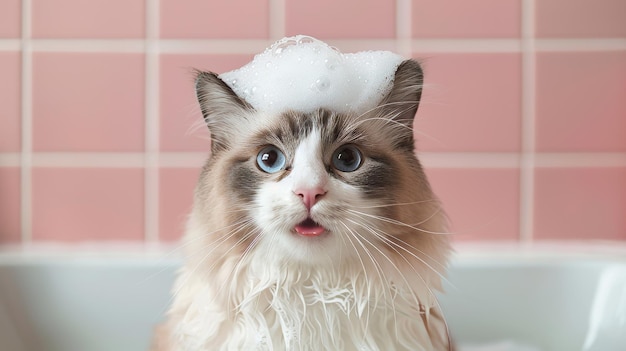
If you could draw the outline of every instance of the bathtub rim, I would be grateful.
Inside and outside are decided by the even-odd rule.
[[[626,242],[602,241],[545,241],[533,243],[505,242],[483,242],[453,242],[453,251],[450,261],[451,265],[460,264],[480,265],[499,264],[520,264],[537,263],[548,264],[552,263],[559,264],[577,262],[618,263],[626,264]],[[113,265],[131,264],[138,265],[179,265],[183,259],[180,244],[174,243],[157,244],[141,243],[99,243],[64,244],[60,243],[40,243],[24,245],[0,245],[0,265],[21,264],[71,263]]]

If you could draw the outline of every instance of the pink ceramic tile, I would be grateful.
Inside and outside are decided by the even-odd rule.
[[[21,109],[20,93],[21,87],[21,58],[19,53],[15,52],[0,52],[0,83],[0,152],[15,152],[20,150],[21,132],[21,117],[20,113]]]
[[[20,193],[20,169],[12,167],[10,168],[0,168],[0,244],[11,243],[18,243],[21,239],[21,211],[20,207],[21,202]]]
[[[467,38],[471,37],[492,38],[519,37],[521,24],[521,7],[520,0],[466,0],[462,1],[448,0],[412,0],[412,32],[415,38]]]
[[[520,55],[514,54],[416,54],[422,61],[425,74],[425,84],[421,103],[417,114],[416,133],[418,148],[431,151],[476,151],[507,152],[520,150],[521,135],[521,68]]]
[[[321,39],[350,38],[394,38],[396,26],[395,21],[395,0],[347,0],[343,1],[327,0],[299,0],[297,1],[286,1],[286,31],[288,35],[307,34]]]
[[[539,151],[557,152],[562,151],[626,151],[626,52],[599,52],[577,53],[563,52],[561,53],[539,53],[537,59],[537,85],[536,108],[537,147]]]
[[[117,169],[45,168],[34,168],[32,173],[33,239],[37,241],[111,241],[144,240],[144,178],[142,169]]]
[[[39,151],[142,151],[144,144],[144,70],[143,54],[132,54],[35,53],[33,65],[33,149]]]
[[[159,238],[166,241],[177,240],[183,235],[187,217],[191,210],[193,202],[193,197],[194,189],[199,177],[199,169],[191,168],[164,168],[160,170],[159,179]]]
[[[161,37],[166,38],[269,38],[269,0],[209,0],[161,0],[160,4],[161,24]]]
[[[454,169],[442,168],[440,169],[427,169],[427,173],[436,194],[442,201],[444,209],[450,218],[454,240],[517,240],[519,235],[519,169]]]
[[[567,38],[586,37],[626,37],[626,2],[622,0],[597,0],[593,1],[551,0],[536,1],[536,31],[538,37],[563,37]]]
[[[626,168],[541,168],[536,171],[535,186],[535,238],[542,239],[626,240]]]
[[[21,0],[4,0],[0,2],[0,38],[17,38],[21,36]]]
[[[160,57],[160,119],[161,125],[160,132],[161,138],[160,142],[161,150],[168,151],[208,151],[210,147],[210,136],[207,128],[203,121],[196,98],[194,82],[194,69],[210,71],[221,73],[240,67],[252,59],[251,55],[185,55],[167,54]]]
[[[78,0],[46,0],[46,1],[32,1],[32,33],[35,38],[134,38],[143,37],[145,24],[144,17],[144,0],[92,0],[88,1]]]

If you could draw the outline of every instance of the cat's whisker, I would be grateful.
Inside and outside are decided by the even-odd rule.
[[[434,297],[436,296],[420,273],[410,261],[395,248],[393,246],[387,245],[392,250],[399,256],[410,266],[412,270],[415,274],[422,282],[427,289],[430,294]],[[362,227],[374,235],[378,238],[384,238],[384,235],[382,235],[374,228],[365,224],[354,221],[353,223]],[[409,282],[405,276],[396,264],[385,254],[380,251],[383,256],[388,259],[403,279],[406,285],[410,286]],[[422,259],[414,255],[413,255],[417,260],[425,264],[427,263]],[[417,297],[414,293],[412,294],[418,304],[420,303]]]
[[[250,237],[251,233],[245,230],[252,226],[254,229],[252,221],[247,221],[247,222],[235,230],[226,238],[219,244],[216,247],[224,243],[230,238],[234,236],[243,232],[243,235],[229,248],[219,257],[215,261],[207,270],[209,272],[213,270],[217,265],[220,262],[226,257],[234,250],[240,245],[246,241]]]
[[[225,257],[229,256],[232,251],[239,246],[252,237],[251,243],[247,246],[235,265],[231,269],[229,275],[233,277],[227,293],[227,301],[235,301],[230,297],[233,290],[233,284],[238,281],[236,278],[239,273],[239,268],[242,262],[244,262],[246,257],[256,244],[259,238],[259,230],[253,226],[251,230],[245,230],[252,226],[251,222],[238,230],[239,232],[243,231],[245,233],[233,245],[216,260],[214,264],[209,267],[207,271],[212,271],[218,263],[222,261]],[[216,296],[221,295],[226,288],[226,285],[221,285],[216,292]],[[228,308],[228,314],[232,311]],[[239,308],[235,305],[235,309]]]
[[[389,247],[393,249],[399,254],[401,254],[393,247],[396,247],[405,252],[414,258],[419,261],[436,274],[443,280],[451,284],[441,272],[445,270],[447,267],[428,254],[403,240],[397,237],[370,226],[366,226],[364,223],[354,223],[361,226],[362,226],[384,242]],[[439,266],[441,270],[439,270],[434,267],[423,258],[419,256],[414,252],[408,249],[412,249],[426,258]]]
[[[159,258],[157,262],[161,263],[177,254],[181,251],[187,247],[200,241],[204,239],[203,237],[199,236],[200,237],[189,238],[181,243],[170,249],[166,252]],[[167,268],[163,268],[158,271],[148,276],[143,279],[137,284],[142,284],[151,279],[153,279],[159,275],[167,271]],[[216,230],[207,233],[207,236],[230,227],[238,225],[243,222],[248,220],[243,220],[240,222],[236,222],[232,224]]]
[[[346,209],[346,211],[372,218],[385,222],[392,224],[409,228],[418,231],[429,234],[438,235],[452,235],[455,233],[449,232],[440,232],[432,231],[417,227],[416,225],[420,225],[426,222],[423,221],[414,225],[408,224],[394,219],[382,216],[357,211],[350,209]]]
[[[412,249],[429,259],[433,262],[437,264],[441,269],[441,270],[445,270],[447,267],[423,251],[411,245],[405,241],[395,236],[385,233],[380,233],[376,232],[375,234],[380,235],[381,239],[390,240],[389,238],[393,238],[395,240],[405,245],[406,247],[402,246],[393,241],[390,241],[391,244],[397,245],[419,260],[434,272],[440,276],[440,278],[447,281],[446,277],[440,273],[440,271],[436,269],[429,264],[424,260],[408,250],[407,247]],[[424,223],[429,220],[441,211],[439,208],[436,212],[416,225]],[[365,213],[358,214],[361,218]],[[379,216],[379,218],[387,218],[385,217]]]
[[[227,231],[220,237],[215,238],[210,243],[206,243],[204,247],[196,248],[194,253],[187,253],[189,257],[193,257],[199,254],[205,254],[204,249],[212,247],[216,244],[219,246],[222,241],[228,240],[232,233],[236,232],[243,225],[251,221],[248,219],[242,219],[242,220],[235,222],[232,224],[225,226],[221,228],[207,233],[203,236],[198,236],[190,239],[188,238],[178,247],[171,252],[173,252],[176,250],[181,250],[192,245],[205,241],[207,237],[219,232],[235,227],[234,229]]]
[[[415,136],[423,137],[426,139],[428,139],[438,144],[439,145],[447,145],[446,143],[439,138],[436,137],[430,134],[424,132],[419,129],[415,128],[413,130]]]
[[[399,206],[406,206],[419,204],[426,203],[436,203],[439,201],[436,199],[431,199],[427,200],[423,200],[410,202],[398,203],[392,203],[376,205],[361,206],[355,205],[351,206],[354,208],[365,209],[382,208],[385,208]]]
[[[206,130],[207,128],[206,122],[202,119],[194,119],[194,122],[190,124],[186,131],[185,130],[185,135],[186,137],[197,134],[200,130]]]
[[[248,237],[252,236],[254,237],[248,246],[247,246],[231,272],[232,277],[239,277],[239,272],[243,264],[247,259],[252,251],[256,246],[260,240],[261,236],[261,230],[256,230],[253,232],[248,233]],[[232,293],[235,289],[233,285],[237,282],[237,279],[233,279],[228,293],[228,301],[234,301],[231,297]],[[238,311],[241,307],[241,305],[245,303],[245,301],[242,301],[233,308]]]
[[[361,120],[354,124],[356,128],[362,124],[373,121],[379,121],[384,122],[383,125],[384,126],[390,125],[402,129],[407,130],[412,132],[412,128],[411,127],[400,122],[396,120],[383,116],[378,116],[380,117],[372,117]]]
[[[203,253],[204,255],[195,266],[191,271],[179,285],[177,289],[172,293],[172,299],[176,297],[182,290],[186,284],[188,280],[199,268],[214,251],[230,238],[236,234],[240,230],[244,228],[250,224],[251,220],[246,220],[236,228],[228,232],[218,240],[215,242],[207,245],[205,248],[212,247],[211,249],[204,253],[204,248],[200,248],[203,250],[198,250],[197,253]],[[208,272],[211,272],[217,263],[218,259],[214,264],[209,267]],[[220,258],[220,259],[224,257],[224,253]],[[232,246],[229,250],[232,250]]]
[[[399,105],[411,105],[412,107],[418,104],[419,103],[418,99],[413,101],[402,101],[388,102],[380,104],[379,105],[372,108],[361,113],[357,118],[361,118],[366,115],[373,113],[377,110],[381,110],[390,107],[395,107]]]
[[[434,258],[432,256],[401,239],[394,236],[392,241],[390,238],[392,236],[385,233],[379,233],[379,237],[384,240],[387,244],[395,246],[401,249],[420,261],[439,276],[443,280],[451,284],[447,279],[441,272],[446,270],[447,266]],[[410,251],[409,249],[415,250],[418,253],[422,255],[434,263],[439,266],[440,270],[437,269],[430,264],[424,259],[420,257],[415,253]]]
[[[355,238],[359,242],[370,259],[374,265],[380,280],[387,287],[391,282],[385,274],[379,262],[374,258],[369,250],[365,246],[361,241],[361,239],[367,243],[388,259],[384,253],[363,236],[354,231],[344,224],[346,228]],[[394,317],[394,325],[396,329],[396,336],[398,332],[397,327],[397,316],[395,306],[392,302],[392,310]],[[387,295],[389,293],[387,289],[383,289],[383,295],[388,302]],[[353,223],[355,222],[350,219],[347,220]],[[368,301],[370,300],[368,295]],[[402,274],[399,270],[397,271]]]
[[[400,275],[408,287],[408,281],[398,266],[379,248],[368,240],[368,243],[374,247],[381,255],[389,261],[389,262]],[[350,222],[365,229],[367,231],[373,234],[378,238],[379,236],[377,230],[373,227],[364,223],[355,221],[356,220],[349,219]],[[415,296],[416,300],[418,298]],[[400,253],[396,251],[396,253]]]
[[[367,314],[366,317],[365,329],[367,330],[367,326],[369,326],[370,310],[371,310],[370,303],[371,299],[372,287],[370,280],[367,274],[368,271],[362,258],[356,246],[350,237],[351,236],[346,236],[350,242],[355,251],[355,253],[359,260],[361,264],[363,275],[365,279],[366,283],[367,291],[367,296],[365,309]],[[368,255],[370,259],[375,266],[378,273],[378,268],[376,267],[376,263],[373,257],[369,253],[361,241],[357,237],[353,231],[344,223],[340,222],[363,249]],[[359,310],[360,306],[355,306],[356,310],[360,317],[361,312]]]
[[[436,306],[440,311],[443,315],[443,311],[439,302],[435,294],[423,278],[419,272],[409,260],[396,249],[389,245],[387,246],[399,255],[411,268],[416,275],[423,283],[432,297],[435,302]],[[368,230],[373,234],[380,238],[386,240],[390,240],[385,236],[388,234],[382,234],[378,233],[376,229],[373,228],[358,222],[352,222],[355,224],[359,225]],[[443,279],[447,281],[447,279],[439,272],[434,269],[429,265],[422,259],[418,257],[409,251],[405,249],[405,251],[412,255],[415,258],[426,265]],[[446,330],[446,334],[449,340],[450,339],[449,328],[445,317],[443,320]],[[407,286],[410,286],[404,275],[394,263],[394,266],[397,270],[399,274],[403,277]],[[451,346],[450,340],[448,347],[450,350]],[[413,295],[416,300],[418,296]],[[418,307],[420,304],[418,300]],[[387,256],[383,254],[385,257]],[[398,247],[402,248],[401,246]]]

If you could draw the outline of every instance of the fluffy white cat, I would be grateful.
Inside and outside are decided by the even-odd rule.
[[[447,350],[451,347],[445,322],[434,294],[440,287],[450,249],[446,232],[446,218],[414,153],[413,120],[420,100],[423,78],[421,66],[413,60],[405,60],[397,67],[391,89],[376,107],[364,113],[339,113],[325,108],[306,113],[295,110],[269,114],[256,110],[214,73],[199,72],[196,81],[197,93],[201,109],[212,136],[212,153],[203,170],[195,192],[195,200],[184,240],[185,260],[174,288],[174,300],[166,322],[158,329],[153,350],[166,351],[234,350]]]

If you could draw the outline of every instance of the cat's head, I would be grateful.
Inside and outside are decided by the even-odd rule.
[[[412,261],[424,251],[431,252],[441,243],[445,220],[414,152],[413,121],[421,96],[423,77],[420,65],[411,59],[401,63],[396,70],[392,88],[378,106],[362,114],[351,113],[341,114],[322,109],[309,113],[290,111],[278,114],[270,114],[256,111],[214,73],[199,72],[196,82],[197,93],[203,115],[212,135],[212,154],[203,173],[196,194],[196,216],[206,219],[206,235],[216,235],[214,245],[237,246],[240,254],[266,255],[268,261],[313,264],[328,262],[333,264],[370,255],[402,256],[406,260]],[[217,224],[224,228],[219,234],[209,234]]]

